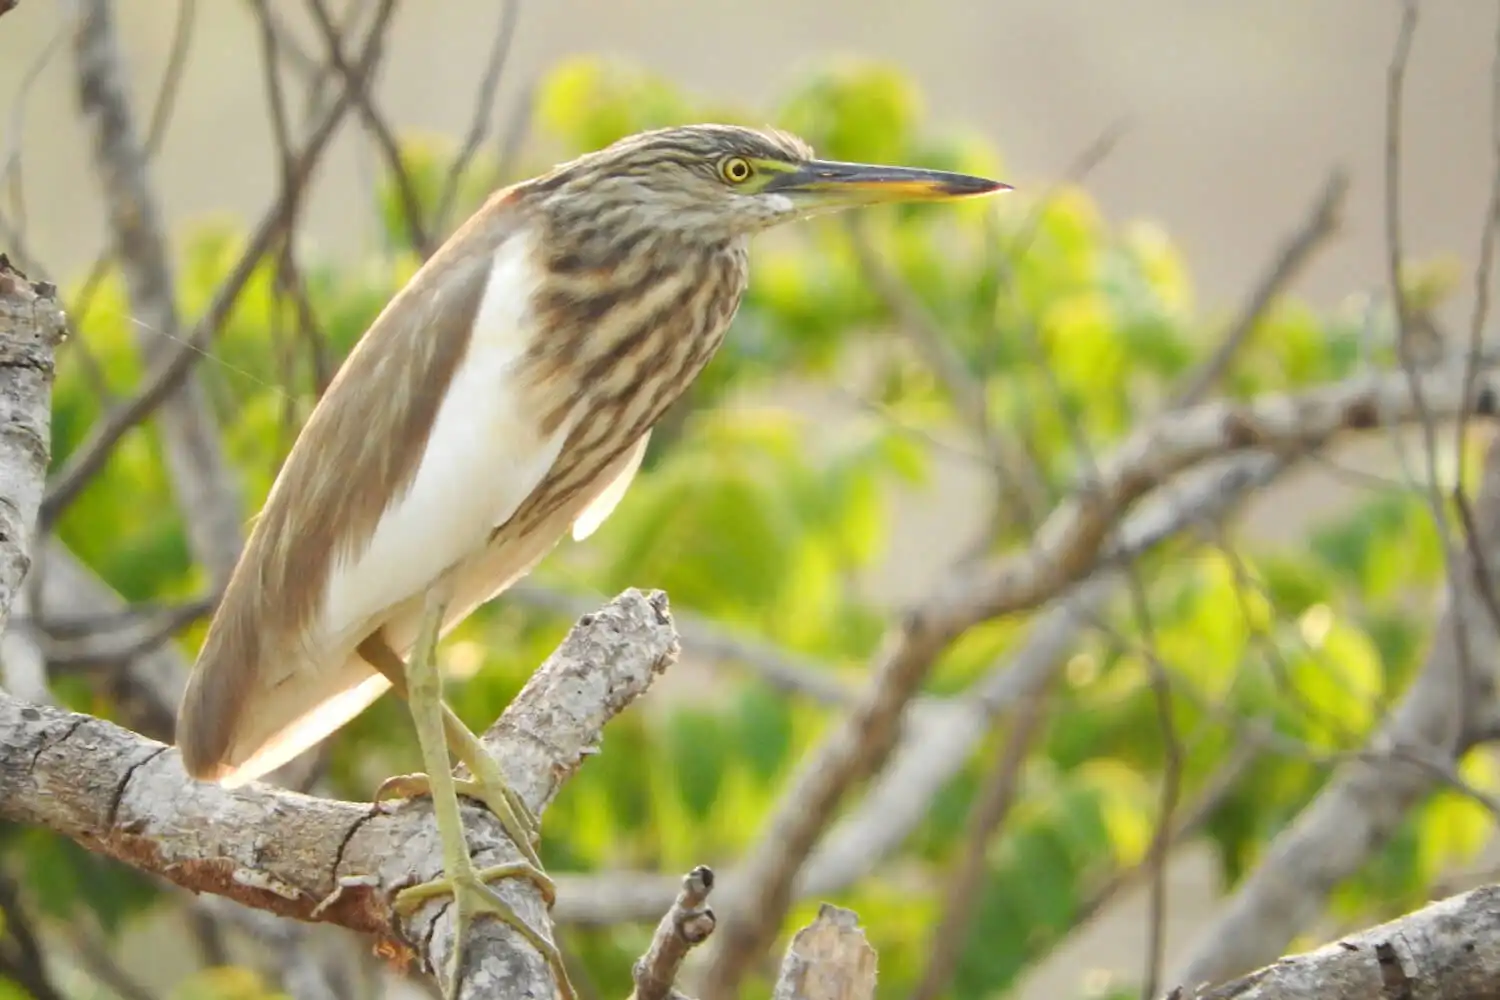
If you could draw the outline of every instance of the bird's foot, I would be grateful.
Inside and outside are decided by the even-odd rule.
[[[563,1000],[577,1000],[558,948],[530,926],[486,883],[501,878],[522,877],[538,886],[549,907],[555,895],[551,879],[527,861],[476,869],[467,861],[447,876],[406,888],[397,893],[393,902],[396,912],[408,917],[435,896],[452,895],[454,899],[454,934],[444,995],[445,1000],[457,998],[464,946],[475,916],[488,913],[516,931],[538,950],[551,967]]]
[[[489,780],[453,778],[456,794],[481,802],[498,818],[507,833],[533,866],[540,867],[535,851],[539,842],[540,826],[538,818],[525,802],[495,774]],[[431,797],[431,783],[428,774],[412,773],[388,777],[375,791],[372,806],[377,809],[382,801],[394,798]]]

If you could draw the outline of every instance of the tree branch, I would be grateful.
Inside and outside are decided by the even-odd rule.
[[[349,64],[344,54],[340,32],[323,0],[308,0],[308,8],[325,44],[329,62],[345,82],[346,90],[352,97],[359,113],[386,162],[397,196],[412,245],[423,259],[429,257],[436,248],[422,216],[421,208],[412,179],[405,166],[399,144],[390,126],[378,111],[366,85],[360,79],[359,70]]]
[[[675,994],[674,984],[681,966],[689,951],[707,939],[716,927],[716,916],[706,902],[714,884],[714,872],[706,866],[697,866],[683,878],[681,888],[671,907],[658,924],[646,953],[635,964],[632,971],[633,989],[631,1000],[667,1000]]]
[[[116,252],[126,282],[142,354],[149,366],[178,348],[181,333],[173,275],[159,206],[147,175],[146,155],[133,121],[120,49],[109,0],[82,0],[74,37],[78,91],[82,113],[92,124],[96,168],[103,184]],[[194,554],[217,584],[223,585],[235,565],[241,544],[241,502],[235,476],[223,452],[217,424],[202,382],[187,373],[174,391],[163,400],[158,417],[168,467]]]
[[[772,994],[772,1000],[873,1000],[875,993],[877,956],[859,926],[858,918],[853,912],[824,903],[813,923],[796,934],[789,946]]]
[[[1184,982],[1218,981],[1273,958],[1321,913],[1332,890],[1359,869],[1387,842],[1409,811],[1444,783],[1441,769],[1414,763],[1411,758],[1430,758],[1453,767],[1484,734],[1482,714],[1488,710],[1497,680],[1500,640],[1479,579],[1485,568],[1500,566],[1500,437],[1489,444],[1475,512],[1473,550],[1454,577],[1463,584],[1456,592],[1450,587],[1424,666],[1362,756],[1339,769],[1324,789],[1270,845],[1261,864],[1246,878],[1190,951],[1176,980]]]
[[[278,196],[251,233],[242,252],[190,335],[149,368],[135,397],[109,411],[93,428],[55,475],[43,501],[40,515],[43,528],[51,525],[103,467],[126,434],[155,410],[193,369],[222,322],[229,315],[262,258],[292,222],[301,186],[307,181],[351,105],[353,100],[347,86],[311,130]],[[381,0],[358,63],[357,79],[363,81],[372,74],[396,0]]]
[[[55,349],[66,334],[66,323],[52,286],[28,281],[25,275],[13,268],[4,254],[0,254],[0,418],[0,541],[0,630],[8,624],[11,606],[31,566],[31,537],[42,495],[42,485],[50,457],[50,419]]]
[[[1497,994],[1496,970],[1500,968],[1500,886],[1485,886],[1433,904],[1398,919],[1357,933],[1308,953],[1285,958],[1237,980],[1204,991],[1173,990],[1172,999],[1190,996],[1195,1000],[1366,1000],[1378,997],[1406,1000],[1440,997],[1444,1000],[1492,1000]]]
[[[1338,231],[1349,185],[1349,175],[1344,169],[1337,169],[1330,174],[1302,225],[1291,235],[1270,267],[1255,287],[1244,309],[1210,356],[1188,375],[1177,397],[1177,405],[1191,405],[1203,399],[1221,378],[1276,300],[1302,272],[1316,252]]]
[[[93,850],[197,892],[213,893],[283,917],[333,923],[378,937],[432,969],[443,968],[454,945],[451,908],[438,898],[408,919],[399,918],[389,904],[394,891],[441,874],[441,851],[428,800],[410,801],[389,809],[307,796],[257,784],[236,791],[187,779],[176,751],[96,718],[28,704],[0,694],[0,819],[50,828]],[[485,736],[486,746],[520,796],[538,814],[599,744],[603,725],[648,689],[679,651],[664,594],[630,590],[577,624]],[[547,963],[526,942],[498,921],[480,920],[466,943],[462,998],[502,995],[551,996],[555,989]],[[477,866],[516,862],[520,857],[492,814],[469,806],[464,823]],[[524,919],[545,932],[551,922],[538,892],[528,883],[510,879],[497,888]]]
[[[809,756],[788,785],[743,869],[748,901],[726,914],[704,993],[711,1000],[730,1000],[752,961],[768,947],[790,905],[799,871],[849,789],[880,769],[897,741],[903,713],[942,651],[974,625],[1003,615],[1036,609],[1094,571],[1103,548],[1130,506],[1157,486],[1194,467],[1225,456],[1250,451],[1300,451],[1321,446],[1340,433],[1396,424],[1418,417],[1414,396],[1424,401],[1421,416],[1453,417],[1463,405],[1464,367],[1448,364],[1411,378],[1404,374],[1363,377],[1297,394],[1267,396],[1246,402],[1220,401],[1166,414],[1134,433],[1111,456],[1100,462],[1088,486],[1066,499],[1041,526],[1030,548],[972,567],[958,567],[889,634],[871,671],[872,682],[850,712]],[[1493,418],[1500,407],[1500,372],[1490,369],[1474,378],[1473,414]]]

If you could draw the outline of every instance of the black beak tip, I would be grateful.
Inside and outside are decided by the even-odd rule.
[[[968,196],[1010,191],[1015,190],[1011,184],[980,177],[964,175],[957,175],[953,181],[948,185],[949,192],[956,196]]]

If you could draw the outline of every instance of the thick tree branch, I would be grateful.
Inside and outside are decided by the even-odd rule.
[[[66,334],[65,320],[51,285],[31,283],[0,253],[0,630],[8,624],[11,606],[31,566],[31,537],[41,499],[44,477],[50,458],[50,419],[55,349]]]
[[[1371,998],[1465,1000],[1493,1000],[1500,992],[1500,886],[1485,886],[1433,904],[1388,923],[1362,931],[1306,954],[1286,957],[1241,978],[1207,990],[1176,990],[1170,997],[1198,1000],[1367,1000]]]
[[[402,945],[430,968],[444,968],[454,943],[451,908],[438,898],[406,921],[397,917],[389,902],[396,889],[439,876],[442,854],[427,799],[374,811],[368,805],[315,798],[258,784],[235,791],[187,779],[175,750],[93,717],[30,705],[0,694],[0,819],[50,828],[94,850],[197,892],[210,892],[284,917],[334,923]],[[577,624],[484,738],[513,788],[539,813],[566,780],[599,745],[604,724],[645,691],[679,651],[665,596],[631,590]],[[462,997],[552,995],[555,987],[544,959],[498,921],[480,920],[466,945]],[[480,867],[520,860],[492,814],[473,807],[464,810],[471,851]],[[550,928],[550,918],[531,884],[509,879],[498,890],[535,928]]]
[[[147,175],[147,155],[135,128],[110,0],[82,0],[74,37],[80,107],[92,127],[95,163],[104,188],[116,253],[126,283],[141,351],[148,364],[154,364],[180,347],[181,331],[174,282],[160,209]],[[190,372],[163,401],[158,416],[167,464],[194,554],[219,586],[228,580],[240,550],[242,514],[238,485],[222,448],[217,423],[202,383]]]

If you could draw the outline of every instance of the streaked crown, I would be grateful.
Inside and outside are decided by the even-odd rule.
[[[789,199],[763,197],[763,185],[780,172],[789,171],[813,158],[811,148],[798,137],[781,131],[720,124],[705,124],[660,129],[626,137],[603,149],[588,153],[520,186],[519,196],[536,204],[551,219],[555,236],[589,242],[594,234],[608,233],[639,250],[637,241],[657,237],[695,243],[721,244],[747,236],[793,216]]]

